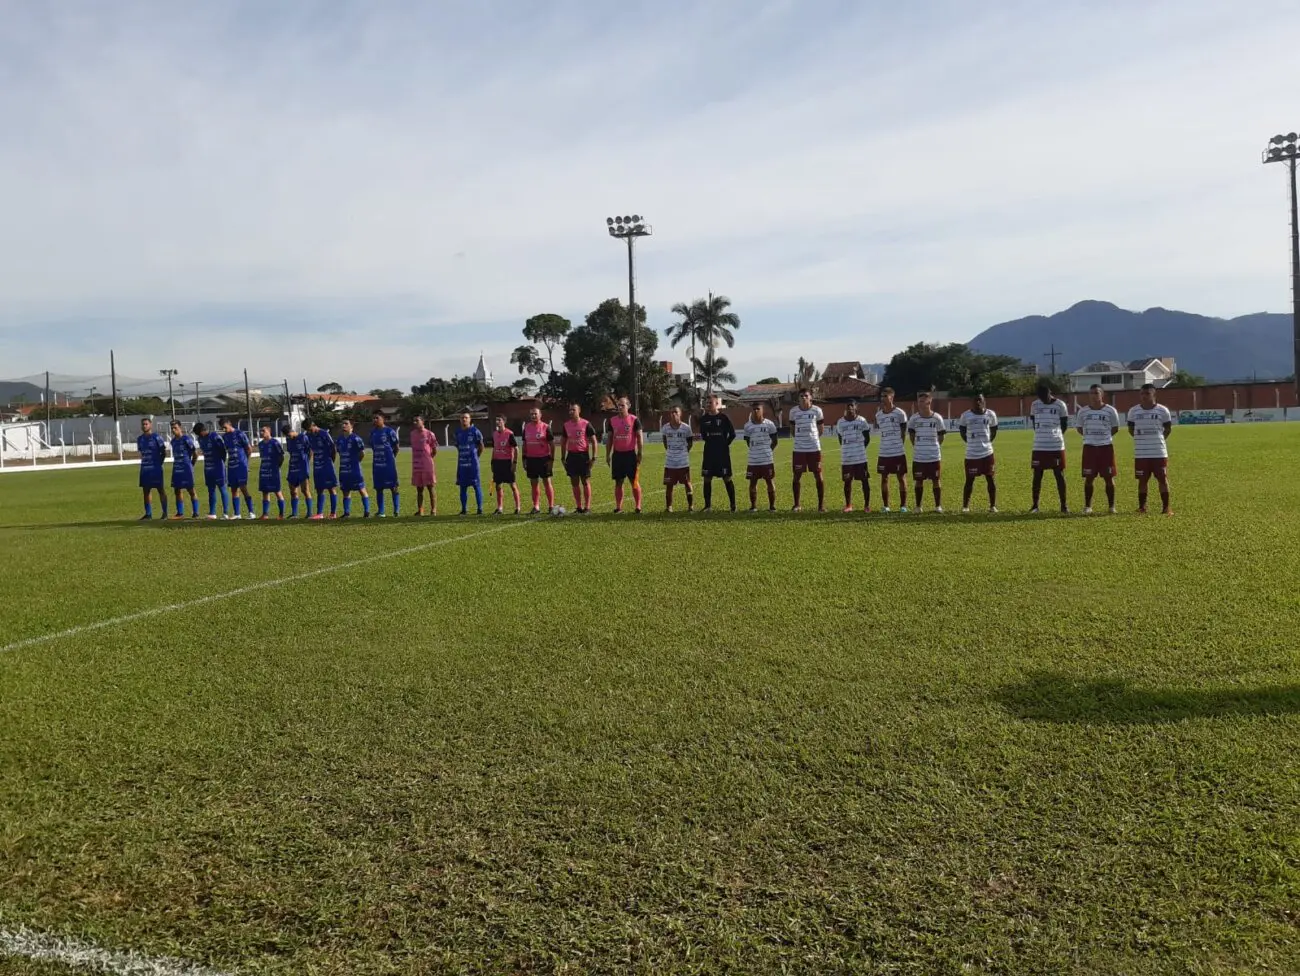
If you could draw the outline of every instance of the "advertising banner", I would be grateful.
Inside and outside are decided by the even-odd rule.
[[[1176,419],[1179,425],[1227,424],[1227,413],[1223,410],[1201,409],[1199,410],[1183,410],[1178,413]]]
[[[1024,417],[1007,417],[1003,416],[998,418],[998,426],[1000,430],[1023,430],[1028,429],[1028,418]]]
[[[1232,419],[1234,423],[1251,422],[1261,422],[1282,421],[1286,419],[1286,408],[1262,408],[1240,409],[1232,411]]]

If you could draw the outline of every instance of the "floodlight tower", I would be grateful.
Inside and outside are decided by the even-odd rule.
[[[167,378],[168,386],[168,403],[171,422],[176,420],[175,411],[175,404],[173,392],[173,384],[172,377],[178,373],[178,369],[160,369],[159,373]]]
[[[635,239],[652,235],[653,228],[644,223],[642,215],[626,216],[607,218],[607,229],[611,237],[625,240],[627,245],[630,331],[631,397],[633,412],[639,414],[636,329],[635,304],[634,245]]]
[[[1293,378],[1300,392],[1300,225],[1297,212],[1297,161],[1300,157],[1300,135],[1293,131],[1283,135],[1276,135],[1269,140],[1269,144],[1261,156],[1265,164],[1282,162],[1288,164],[1290,185],[1291,248],[1293,301]]]

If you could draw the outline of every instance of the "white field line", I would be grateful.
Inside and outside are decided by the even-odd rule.
[[[0,928],[0,958],[13,958],[60,964],[81,971],[110,974],[114,976],[233,976],[230,974],[170,957],[148,957],[136,952],[107,950],[89,943],[67,937],[38,933],[22,927],[14,929]]]
[[[268,580],[219,593],[135,612],[17,641],[0,647],[0,654],[17,651],[47,643],[136,621],[229,599],[328,574],[425,551],[442,546],[499,533],[531,524],[537,519],[530,518],[487,529],[377,554],[276,579]]]

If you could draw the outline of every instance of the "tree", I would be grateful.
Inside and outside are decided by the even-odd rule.
[[[1180,388],[1193,388],[1205,386],[1206,382],[1205,377],[1182,369],[1175,370],[1170,386]]]
[[[770,376],[757,380],[755,385],[763,385],[778,384],[782,381],[778,377]]]
[[[672,313],[681,317],[681,320],[666,328],[665,334],[674,349],[683,342],[690,342],[690,360],[693,365],[696,361],[696,344],[700,337],[701,322],[700,315],[702,308],[700,300],[689,304],[680,302],[673,305],[671,309]],[[696,383],[698,375],[693,368],[692,383]]]
[[[538,386],[537,381],[529,377],[524,377],[511,384],[511,388],[515,395],[519,397],[531,397],[535,392]]]
[[[318,386],[317,393],[338,395],[344,392],[343,387],[335,381],[331,381]]]
[[[795,377],[796,384],[802,388],[812,389],[820,381],[821,373],[816,368],[814,363],[799,356]]]
[[[703,361],[694,359],[693,363],[698,375],[704,377],[708,391],[712,392],[713,388],[722,384],[734,384],[736,380],[736,375],[728,369],[729,363],[728,358],[719,356],[715,358],[711,357]]]
[[[1038,380],[1036,376],[1023,374],[1019,360],[1012,356],[980,354],[961,343],[935,344],[915,343],[893,357],[886,369],[882,385],[893,386],[901,397],[910,398],[919,391],[935,389],[948,391],[956,395],[971,395],[981,391],[987,395],[1019,393],[1027,387],[1031,392]]]
[[[543,396],[562,401],[575,402],[592,411],[598,410],[602,397],[631,389],[632,370],[635,368],[639,388],[646,393],[648,404],[671,394],[671,379],[653,358],[658,346],[658,334],[644,325],[646,314],[644,307],[637,304],[635,310],[637,355],[635,367],[629,361],[629,312],[619,299],[612,298],[603,302],[585,317],[584,324],[570,331],[564,342],[564,370],[552,374],[542,388]]]
[[[545,349],[546,371],[548,375],[555,372],[554,351],[565,344],[566,339],[572,328],[571,321],[555,313],[544,313],[529,317],[523,328],[523,335],[533,346],[540,345]]]
[[[377,388],[369,391],[368,395],[374,397],[381,399],[400,399],[403,395],[399,389],[391,388]]]
[[[515,348],[511,354],[510,363],[517,365],[520,374],[526,374],[538,376],[548,372],[548,360],[542,356],[534,346],[525,344]]]
[[[305,420],[309,425],[314,422],[321,427],[327,429],[331,428],[342,419],[337,402],[331,399],[310,399],[304,404]]]

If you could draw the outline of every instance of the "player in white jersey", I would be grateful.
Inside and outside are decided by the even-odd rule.
[[[770,512],[775,512],[776,508],[774,479],[775,475],[774,452],[779,437],[776,424],[765,418],[763,404],[756,404],[753,408],[749,419],[743,427],[743,436],[748,446],[747,461],[747,477],[749,484],[750,512],[757,512],[757,483],[760,479],[766,482]]]
[[[943,513],[940,478],[941,466],[941,445],[946,433],[946,419],[932,410],[932,396],[929,391],[918,392],[918,412],[908,420],[908,434],[913,446],[913,458],[912,469],[915,491],[916,511],[921,513],[923,506],[923,490],[925,481],[931,481],[936,512]]]
[[[671,408],[669,422],[662,425],[660,431],[666,449],[663,483],[666,489],[666,512],[672,512],[674,487],[679,484],[684,485],[687,502],[688,512],[693,512],[693,490],[691,482],[690,457],[689,453],[694,439],[690,425],[682,422],[682,410],[678,405]]]
[[[867,449],[870,439],[870,422],[858,415],[856,401],[850,401],[846,406],[844,415],[837,423],[835,429],[841,444],[841,466],[845,503],[843,511],[851,513],[853,484],[856,479],[861,483],[864,502],[863,511],[870,512],[870,484],[867,468]]]
[[[1068,513],[1066,484],[1064,474],[1066,462],[1065,441],[1064,435],[1069,423],[1068,409],[1065,403],[1054,395],[1049,384],[1040,383],[1037,388],[1037,398],[1030,406],[1030,424],[1033,431],[1032,458],[1031,463],[1033,472],[1031,513],[1038,514],[1043,473],[1050,469],[1054,474],[1058,491],[1061,513]]]
[[[1116,466],[1113,437],[1119,432],[1120,420],[1117,410],[1105,401],[1104,390],[1099,384],[1093,384],[1090,389],[1089,404],[1076,413],[1076,425],[1083,439],[1081,470],[1084,478],[1084,515],[1091,514],[1095,479],[1100,475],[1103,479],[1110,514],[1115,514],[1115,484]]]
[[[819,512],[825,511],[820,437],[824,426],[822,408],[813,404],[811,392],[805,389],[799,392],[799,405],[789,411],[789,421],[794,435],[793,456],[793,487],[794,511],[801,511],[801,476],[806,471],[814,475],[817,491]]]
[[[963,413],[959,421],[960,436],[966,445],[965,456],[965,479],[962,508],[963,513],[970,512],[970,502],[976,478],[983,476],[986,482],[991,513],[996,513],[995,457],[993,444],[998,432],[998,418],[994,412],[987,409],[984,394],[978,394],[974,397],[972,407]]]
[[[908,501],[907,488],[908,465],[905,449],[908,419],[907,413],[895,405],[895,390],[885,386],[881,391],[882,402],[876,412],[874,421],[879,433],[879,444],[877,470],[880,476],[882,510],[890,513],[890,477],[895,475],[900,496],[900,511],[906,514]]]
[[[1149,479],[1154,475],[1158,484],[1164,515],[1171,515],[1169,487],[1167,473],[1167,440],[1172,430],[1172,416],[1168,408],[1156,402],[1156,387],[1148,382],[1141,387],[1140,403],[1128,411],[1127,420],[1128,429],[1134,440],[1135,475],[1139,482],[1138,492],[1139,513],[1145,514]]]

